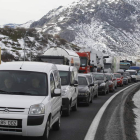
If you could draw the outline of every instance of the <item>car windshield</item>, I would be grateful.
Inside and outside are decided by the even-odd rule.
[[[104,75],[102,74],[95,74],[94,76],[96,80],[104,80]]]
[[[81,85],[88,85],[87,81],[85,77],[82,77],[78,76],[78,84]]]
[[[87,65],[87,58],[85,57],[80,57],[80,61],[81,67],[86,67]]]
[[[106,73],[106,76],[108,80],[112,80],[112,79],[111,75],[107,75]]]
[[[87,76],[89,83],[92,83],[92,77],[88,75]]]
[[[121,74],[115,74],[113,75],[117,78],[121,78]]]
[[[61,80],[61,85],[69,85],[70,81],[70,77],[69,79],[70,75],[69,77],[69,71],[59,71],[60,76]]]
[[[111,64],[104,64],[104,68],[106,69],[111,68]]]
[[[130,71],[129,70],[130,75],[136,75],[136,72]]]
[[[41,96],[47,96],[48,94],[47,74],[43,73],[36,72],[22,71],[0,71],[0,94],[5,94],[20,95],[24,95]]]

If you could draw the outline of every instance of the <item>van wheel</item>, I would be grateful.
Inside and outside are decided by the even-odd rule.
[[[96,99],[98,96],[98,90],[97,93],[95,96]]]
[[[60,117],[57,121],[57,122],[54,123],[52,127],[54,131],[55,130],[56,131],[60,129]]]
[[[50,122],[48,118],[45,130],[43,136],[40,137],[40,140],[48,140],[50,128]]]
[[[77,101],[76,102],[75,105],[72,108],[73,111],[77,111]],[[77,100],[77,99],[76,99]]]
[[[88,97],[86,105],[89,106],[90,104],[90,94],[89,97]]]
[[[66,111],[65,110],[65,114],[66,116],[70,116],[71,105],[69,103],[69,105]]]

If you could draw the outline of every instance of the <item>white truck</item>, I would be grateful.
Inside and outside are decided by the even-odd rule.
[[[47,49],[43,55],[39,56],[37,56],[36,61],[49,62],[47,63],[61,64],[65,65],[74,66],[79,70],[80,64],[80,60],[79,56],[75,51],[66,49],[59,47],[54,47]]]
[[[104,72],[107,73],[113,73],[117,72],[120,68],[120,57],[116,56],[110,56],[104,55],[105,60],[104,67]]]

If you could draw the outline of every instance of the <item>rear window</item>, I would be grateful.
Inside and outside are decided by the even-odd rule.
[[[121,78],[121,74],[115,74],[113,75],[117,78]]]
[[[78,76],[78,84],[81,85],[88,85],[87,81],[85,77],[82,77]]]

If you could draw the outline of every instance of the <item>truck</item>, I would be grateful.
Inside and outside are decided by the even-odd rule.
[[[80,58],[79,56],[75,51],[66,49],[65,48],[57,47],[52,47],[48,49],[47,49],[44,54],[36,57],[35,61],[47,62],[50,63],[59,64],[71,66],[75,66],[77,69],[78,70],[79,70],[80,64]]]
[[[104,55],[105,60],[104,67],[104,72],[107,73],[113,73],[117,72],[120,68],[120,58],[117,56],[109,56],[105,55],[107,56]]]
[[[120,69],[128,70],[131,65],[132,67],[132,61],[126,60],[121,60],[120,63]]]
[[[93,72],[97,72],[97,67],[99,63],[99,61],[97,53],[95,49],[88,47],[89,48],[84,48],[80,49],[80,52],[84,52],[89,54],[89,55],[90,61],[89,59],[90,71]]]
[[[89,63],[90,59],[90,53],[88,52],[75,52],[79,55],[80,59],[80,64],[79,73],[89,73],[90,71],[90,67]]]

